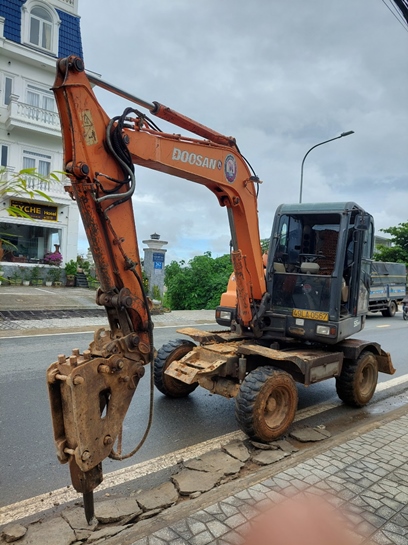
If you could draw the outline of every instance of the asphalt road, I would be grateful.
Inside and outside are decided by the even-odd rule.
[[[61,353],[69,354],[72,348],[78,347],[82,350],[88,347],[92,333],[21,337],[0,340],[0,486],[1,490],[0,505],[3,506],[71,484],[67,467],[58,465],[54,450],[45,378],[46,367]],[[199,388],[187,399],[171,400],[155,392],[154,410],[155,414],[152,429],[145,444],[136,456],[124,462],[104,461],[104,473],[168,453],[236,430],[233,400],[228,400]],[[375,315],[368,318],[365,330],[358,337],[379,342],[385,350],[391,352],[397,372],[395,376],[379,375],[379,382],[408,374],[408,364],[406,354],[406,341],[407,325],[399,313],[392,319]],[[139,386],[125,422],[124,431],[124,450],[133,448],[142,435],[147,421],[149,398],[149,379],[147,373]],[[299,386],[299,409],[336,399],[334,379],[306,388]],[[176,328],[155,328],[155,344],[157,348],[170,339],[180,337],[176,332]]]

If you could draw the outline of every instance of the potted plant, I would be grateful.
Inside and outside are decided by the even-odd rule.
[[[22,279],[21,272],[17,269],[16,269],[9,278],[9,281],[11,285],[21,285],[22,283]]]
[[[56,251],[52,252],[47,252],[44,257],[43,259],[43,263],[55,266],[59,266],[61,263],[63,259],[62,255],[59,251],[58,247],[58,251],[56,247]]]
[[[52,275],[53,285],[57,287],[62,286],[61,278],[62,270],[58,267],[54,267],[50,269],[51,277]]]
[[[30,285],[31,275],[31,270],[28,268],[20,268],[22,277],[22,283],[24,286],[28,286]]]
[[[76,261],[72,260],[69,261],[69,262],[65,264],[66,282],[66,286],[71,287],[75,286],[75,277],[77,272],[77,268],[78,266]]]
[[[99,280],[97,278],[90,275],[88,275],[87,278],[89,288],[94,289],[98,289],[100,286]]]
[[[47,272],[45,280],[45,284],[47,287],[51,287],[53,282],[53,269],[49,269]]]
[[[43,283],[42,277],[41,279],[40,276],[40,270],[39,266],[34,266],[31,270],[31,284],[34,285],[42,285]]]

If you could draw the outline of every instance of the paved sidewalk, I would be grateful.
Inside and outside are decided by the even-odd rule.
[[[92,331],[98,327],[107,326],[108,322],[104,309],[95,303],[96,291],[80,288],[60,288],[9,286],[0,286],[0,337],[25,334],[35,334],[68,331]],[[181,327],[187,325],[215,323],[215,310],[197,310],[195,311],[176,311],[160,314],[153,314],[152,318],[156,327],[168,326]],[[14,312],[17,319],[10,319],[9,315]],[[30,311],[36,311],[30,317]],[[61,317],[54,317],[57,313]]]
[[[400,412],[397,418],[361,435],[340,443],[275,475],[272,466],[266,470],[271,476],[251,486],[241,488],[232,494],[208,505],[204,496],[196,500],[196,509],[186,516],[177,519],[177,508],[171,508],[155,519],[155,526],[164,526],[153,531],[146,520],[143,526],[136,525],[103,542],[107,545],[174,545],[241,544],[252,520],[266,506],[298,491],[306,493],[332,495],[331,503],[336,509],[341,508],[346,515],[350,529],[360,543],[384,545],[407,545],[408,538],[408,417]]]

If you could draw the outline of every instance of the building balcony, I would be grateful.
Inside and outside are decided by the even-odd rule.
[[[59,117],[58,113],[47,110],[21,102],[14,96],[12,95],[7,111],[7,116],[5,122],[7,130],[11,131],[15,128],[21,128],[26,130],[30,130],[61,138],[61,130]]]
[[[38,179],[34,177],[26,177],[27,189],[32,191],[34,190],[41,191],[45,193],[52,198],[57,196],[61,197],[63,195],[70,199],[64,188],[65,185],[70,185],[70,181],[67,177],[63,181],[59,182],[53,180],[47,181]]]
[[[40,191],[45,193],[52,198],[58,198],[58,202],[63,198],[71,201],[69,194],[65,191],[64,187],[71,184],[69,178],[65,177],[59,182],[52,179],[39,179],[33,176],[23,175],[26,182],[26,187],[28,192],[33,191]],[[14,175],[14,168],[8,167],[4,175],[4,180],[9,181],[13,179]],[[28,198],[28,195],[22,195],[17,190],[16,195],[9,191],[8,196],[13,198],[20,197],[24,200]]]

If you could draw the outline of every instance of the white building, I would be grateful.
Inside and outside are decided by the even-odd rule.
[[[7,169],[7,176],[26,168],[36,168],[39,173],[46,176],[51,172],[63,170],[62,140],[58,113],[51,88],[55,78],[57,58],[73,54],[83,57],[79,20],[77,8],[78,0],[0,0],[0,164]],[[34,199],[8,196],[0,201],[0,238],[11,242],[14,248],[10,246],[3,259],[3,270],[5,262],[30,263],[41,263],[46,253],[53,252],[58,245],[65,263],[77,257],[78,224],[79,216],[77,206],[63,189],[68,179],[61,175],[62,183],[50,181],[45,184],[33,178],[28,180],[28,185],[33,188],[46,191],[53,199],[52,203],[36,195]],[[7,213],[6,208],[13,203],[21,207],[35,220],[13,217]]]

